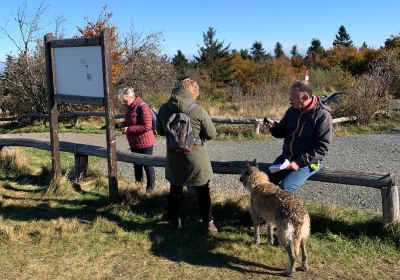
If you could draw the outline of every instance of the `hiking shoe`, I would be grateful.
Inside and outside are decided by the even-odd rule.
[[[209,223],[208,221],[207,230],[209,235],[214,235],[218,234],[218,230],[213,221],[212,219]]]

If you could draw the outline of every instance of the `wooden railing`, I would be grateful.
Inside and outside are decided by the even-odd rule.
[[[255,118],[247,118],[241,119],[233,118],[229,118],[213,117],[212,120],[213,123],[230,124],[242,124],[253,125],[255,129],[255,133],[258,135],[263,124],[263,119]],[[77,125],[78,121],[78,117],[104,117],[106,113],[102,112],[72,112],[72,113],[59,114],[59,119],[66,119],[70,118],[73,120],[72,127]],[[24,119],[43,119],[45,123],[48,119],[48,114],[31,113],[19,116],[5,117],[0,117],[0,121],[12,121],[18,122]],[[344,122],[355,121],[357,117],[342,117],[340,118],[333,119],[333,124],[341,123]],[[125,114],[114,114],[115,119],[123,119],[125,116]]]
[[[365,186],[380,189],[382,197],[382,204],[383,222],[386,224],[395,221],[400,221],[398,188],[395,183],[395,179],[393,175],[388,173],[375,173],[333,169],[325,167],[314,175],[309,178],[309,180],[349,185]],[[95,156],[104,158],[108,157],[106,148],[97,146],[60,141],[60,151],[73,153],[75,157],[75,162],[74,177],[78,180],[86,173],[88,166],[88,156]],[[118,161],[144,165],[152,165],[156,167],[166,167],[165,157],[155,156],[117,151],[117,158]],[[248,161],[230,161],[226,162],[216,161],[211,161],[213,172],[219,174],[240,174]],[[0,140],[0,150],[5,146],[17,146],[32,147],[50,151],[51,147],[49,142],[27,139],[20,139],[4,138]],[[263,168],[269,167],[270,163],[258,163]]]

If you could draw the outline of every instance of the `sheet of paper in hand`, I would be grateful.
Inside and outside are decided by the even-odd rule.
[[[271,173],[273,173],[283,170],[288,166],[290,165],[290,161],[288,159],[284,159],[286,160],[283,163],[279,164],[274,164],[269,166],[269,169]]]

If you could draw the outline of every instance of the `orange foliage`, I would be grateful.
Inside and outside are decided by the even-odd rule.
[[[363,55],[357,48],[353,47],[346,47],[342,45],[337,45],[331,49],[327,51],[327,56],[328,62],[330,67],[334,67],[339,65],[348,70],[352,68],[355,65],[359,64],[363,59]]]
[[[248,59],[243,59],[239,53],[234,53],[231,58],[229,67],[230,69],[230,79],[238,81],[241,86],[246,93],[251,90],[253,86],[256,79],[257,68],[257,64],[253,61]]]
[[[277,82],[283,80],[287,78],[291,79],[297,76],[296,72],[297,72],[292,65],[292,63],[290,59],[289,59],[285,56],[281,56],[281,57],[273,59],[273,60],[266,61],[262,67],[259,72],[259,75],[265,75],[265,77],[268,81],[273,82]]]
[[[112,13],[106,11],[108,5],[105,5],[102,9],[97,20],[91,20],[86,17],[84,18],[87,24],[84,28],[77,27],[81,35],[85,38],[96,37],[100,36],[104,29],[108,28],[110,33],[111,48],[112,68],[112,80],[113,84],[116,84],[118,75],[124,70],[124,66],[122,62],[122,58],[125,51],[125,49],[118,44],[118,36],[117,31],[115,26],[110,24]]]

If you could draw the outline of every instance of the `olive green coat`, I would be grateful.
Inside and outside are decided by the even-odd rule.
[[[179,153],[167,151],[165,177],[171,184],[179,186],[201,186],[208,183],[212,176],[212,170],[206,141],[215,138],[216,134],[216,130],[214,125],[211,120],[210,116],[200,104],[193,108],[189,115],[194,136],[196,140],[192,151]],[[194,102],[192,95],[187,91],[180,89],[174,89],[169,100],[159,108],[157,120],[157,131],[159,135],[165,135],[164,129],[169,118],[173,112],[186,112],[190,104]]]

